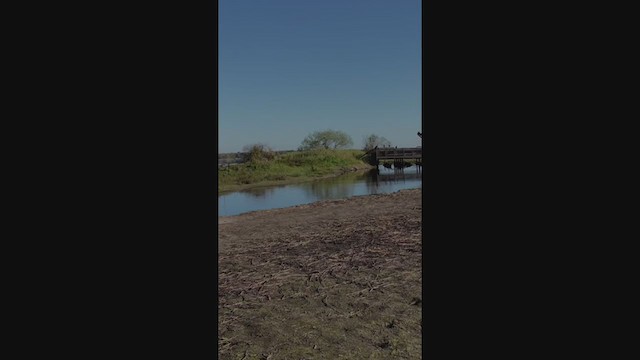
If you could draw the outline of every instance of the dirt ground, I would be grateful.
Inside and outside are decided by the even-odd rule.
[[[390,358],[421,359],[422,330],[421,273],[422,242],[421,231],[421,188],[388,194],[354,197],[349,199],[325,201],[283,209],[277,209],[219,218],[219,293],[218,350],[220,359],[385,359]]]

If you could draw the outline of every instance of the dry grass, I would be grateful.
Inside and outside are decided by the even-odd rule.
[[[242,215],[225,219],[220,225],[219,278],[219,354],[221,359],[381,359],[392,358],[421,359],[421,190],[410,190],[387,195],[373,195]]]

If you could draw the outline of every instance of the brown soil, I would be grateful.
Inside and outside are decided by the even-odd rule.
[[[421,259],[422,255],[421,218],[421,188],[389,194],[364,196],[219,218],[219,295],[218,350],[221,359],[376,359],[393,358],[420,359],[422,330],[421,311]]]

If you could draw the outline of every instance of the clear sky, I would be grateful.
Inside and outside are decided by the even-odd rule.
[[[420,146],[421,113],[421,0],[219,0],[219,153],[241,151],[246,144],[264,143],[276,150],[296,150],[306,135],[314,131],[330,129],[344,131],[354,140],[353,148],[361,148],[365,136],[373,133],[386,138],[396,147]]]

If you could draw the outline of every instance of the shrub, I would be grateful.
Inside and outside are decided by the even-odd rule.
[[[245,161],[252,163],[257,163],[265,161],[274,159],[275,155],[272,149],[270,149],[267,145],[261,144],[251,144],[253,145],[248,145],[243,148],[243,150],[246,154]]]

